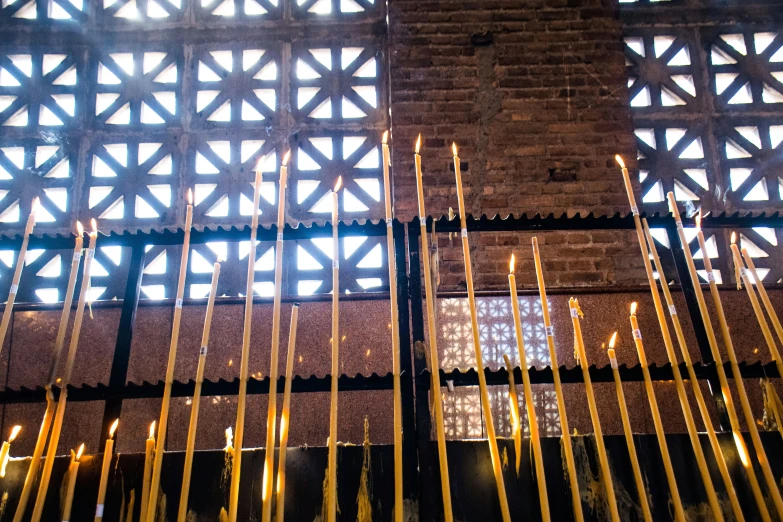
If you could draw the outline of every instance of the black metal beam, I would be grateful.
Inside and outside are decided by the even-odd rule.
[[[429,386],[422,386],[422,380],[417,378],[415,388],[416,410],[416,431],[420,478],[419,505],[419,520],[439,520],[436,498],[440,498],[439,481],[433,470],[437,463],[431,449],[430,437],[431,431],[431,414],[429,404]],[[427,371],[425,340],[424,311],[422,305],[423,296],[422,291],[420,228],[417,222],[408,227],[409,293],[411,313],[412,338],[414,345],[414,369],[418,377]]]
[[[401,395],[402,407],[403,451],[403,492],[404,498],[413,500],[415,504],[418,499],[418,482],[417,439],[416,426],[414,422],[415,409],[414,402],[414,385],[410,325],[408,268],[406,261],[406,226],[399,222],[395,221],[393,227],[396,264],[398,315],[398,322],[400,342]]]
[[[688,313],[697,342],[702,362],[709,364],[714,362],[704,322],[702,318],[693,283],[691,279],[683,247],[681,243],[674,219],[668,219],[664,225],[671,248],[670,249],[679,281],[686,304]],[[728,430],[730,425],[725,403],[717,374],[709,376],[708,381],[710,393],[716,406],[720,428],[724,431]]]
[[[130,359],[133,334],[145,259],[145,243],[138,240],[132,247],[125,291],[110,375],[102,425],[100,448],[104,445],[111,424],[120,416],[129,363]]]
[[[142,384],[128,383],[119,391],[110,392],[108,386],[101,384],[76,386],[68,385],[68,398],[70,402],[105,400],[109,397],[127,399],[162,398],[164,386],[162,380],[154,384],[146,382]],[[339,389],[345,391],[393,390],[392,373],[384,375],[356,376],[342,375],[339,379]],[[45,390],[41,385],[35,388],[5,389],[0,392],[0,404],[37,403],[46,401]],[[292,381],[292,393],[329,392],[331,377],[327,375],[322,377],[313,376],[305,378],[296,375]],[[204,380],[201,396],[232,396],[238,394],[239,380],[235,379],[231,381],[221,379],[217,381]],[[757,362],[751,364],[739,363],[740,371],[744,379],[755,379],[765,377],[780,378],[775,363],[771,362],[763,365]],[[441,371],[441,382],[452,381],[454,386],[478,386],[478,378],[474,369],[465,371],[455,370],[448,372]],[[529,368],[530,381],[534,384],[552,384],[552,370],[548,368]],[[674,378],[669,363],[662,366],[650,365],[650,373],[653,381],[670,381]],[[614,382],[610,366],[599,367],[590,366],[590,374],[593,382]],[[186,382],[177,381],[173,384],[172,397],[187,397],[193,395],[195,385],[193,379]],[[569,368],[562,366],[560,370],[562,383],[583,383],[581,370],[577,367]],[[622,381],[637,382],[644,380],[639,366],[627,367],[623,365],[619,367]],[[508,386],[507,373],[505,369],[494,371],[485,369],[488,385]],[[248,395],[267,394],[269,389],[269,379],[252,379],[248,380]],[[695,364],[694,369],[698,379],[709,379],[716,375],[715,364]],[[417,389],[427,391],[430,386],[429,369],[416,376]],[[284,378],[280,377],[277,384],[278,393],[282,393],[284,389]],[[521,372],[515,368],[515,379],[521,382]],[[53,387],[54,398],[59,397],[59,388]],[[685,372],[685,365],[680,363],[681,372]],[[729,363],[724,363],[724,368],[729,371]]]

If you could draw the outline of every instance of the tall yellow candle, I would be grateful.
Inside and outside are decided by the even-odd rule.
[[[140,522],[154,522],[156,517],[163,457],[164,453],[172,389],[180,329],[188,259],[189,255],[193,215],[193,197],[192,190],[188,189],[186,215],[184,230],[184,237],[181,255],[170,343],[161,409],[158,425],[158,434],[155,451],[148,498],[146,504],[142,499]]]
[[[657,252],[654,240],[645,217],[642,221],[649,250],[652,256],[661,286],[684,361],[693,393],[696,399],[714,456],[729,498],[736,522],[743,522],[745,518],[732,481],[724,455],[724,451],[721,446],[712,423],[710,412],[705,401],[698,378],[695,373],[685,337],[670,290],[667,283],[667,279]],[[708,490],[708,499],[715,495],[713,490],[711,495]]]
[[[777,482],[772,472],[762,443],[758,431],[739,368],[732,340],[715,279],[710,259],[707,253],[703,231],[699,227],[697,236],[707,272],[710,289],[726,349],[740,401],[754,448],[756,452],[756,456],[779,518],[783,520],[783,498],[780,493]]]
[[[637,491],[642,512],[644,522],[652,522],[652,516],[650,508],[646,489],[640,467],[633,437],[633,432],[631,427],[627,405],[625,400],[624,391],[619,371],[615,350],[615,345],[617,337],[617,332],[614,332],[610,340],[607,353],[610,363],[612,369],[624,433],[628,450]]]
[[[717,341],[701,287],[701,283],[695,265],[688,241],[685,235],[679,211],[673,193],[669,192],[667,196],[669,207],[674,217],[680,241],[687,263],[690,277],[699,306],[701,318],[705,327],[712,356],[715,363],[715,369],[718,376],[724,401],[729,418],[736,448],[743,463],[760,516],[765,522],[772,520],[753,467],[749,465],[748,452],[741,430],[723,365],[721,353],[718,348]],[[712,269],[706,247],[702,247],[703,257],[708,274],[712,274]],[[739,380],[734,379],[738,387],[744,387],[740,376]],[[751,414],[749,421],[749,426],[756,426]]]
[[[402,410],[399,355],[400,351],[396,274],[396,264],[393,233],[393,216],[389,168],[390,164],[390,153],[387,141],[388,131],[383,134],[382,147],[385,206],[385,214],[387,229],[387,243],[391,317],[392,354],[393,394],[393,426],[394,448],[394,475],[395,481],[394,504],[394,522],[403,522],[403,472],[402,441],[403,437],[402,426]]]
[[[426,227],[426,218],[420,150],[422,136],[418,136],[415,148],[415,164],[420,225],[421,248],[428,326],[432,400],[434,408],[439,464],[440,479],[445,522],[453,522],[452,503],[451,496],[443,410],[443,403],[440,380],[440,368],[437,339],[437,327],[435,313],[435,291],[436,283],[431,265],[430,252]],[[435,239],[433,235],[433,244]]]
[[[295,303],[292,307],[286,369],[284,394],[280,425],[280,447],[278,465],[276,496],[276,513],[275,522],[283,522],[285,510],[285,472],[287,448],[290,424],[290,404],[297,329],[298,322],[299,304]]]
[[[144,508],[148,506],[150,486],[155,448],[155,420],[150,424],[149,436],[145,443],[145,457],[142,481],[141,512],[141,517],[147,516]]]
[[[591,419],[594,431],[599,460],[610,515],[612,522],[620,522],[615,493],[601,426],[594,395],[591,378],[589,374],[589,367],[580,324],[581,310],[575,298],[569,298],[569,306],[575,337],[578,363],[581,367]]]
[[[779,342],[783,345],[783,326],[770,300],[763,283],[757,272],[754,261],[745,248],[741,248],[742,256],[746,263],[753,277],[754,283],[772,323],[778,337]]]
[[[99,522],[103,521],[106,493],[108,485],[110,467],[113,455],[114,441],[113,437],[117,429],[119,420],[117,418],[110,427],[109,436],[106,442],[103,458],[100,478],[94,522]]]
[[[276,432],[278,363],[279,350],[280,325],[283,261],[283,232],[285,224],[285,198],[287,182],[287,163],[290,156],[289,150],[283,158],[280,172],[278,198],[277,233],[275,252],[275,264],[273,310],[272,335],[270,358],[270,371],[269,375],[270,383],[268,398],[267,425],[264,466],[262,488],[262,522],[271,522],[273,489],[275,432]]]
[[[79,462],[84,450],[84,442],[79,447],[77,452],[71,451],[71,461],[67,473],[68,484],[67,487],[65,500],[63,505],[62,522],[69,522],[71,514],[76,483],[80,462]]]
[[[21,247],[16,262],[8,297],[0,324],[0,352],[2,349],[12,316],[16,296],[22,272],[24,265],[30,236],[35,225],[36,215],[36,208],[39,203],[38,198],[35,198],[32,203],[31,210],[25,228]]]
[[[632,213],[639,244],[655,310],[669,361],[671,365],[676,389],[688,432],[689,437],[713,515],[718,522],[723,520],[720,502],[718,500],[700,440],[678,364],[678,360],[668,326],[650,261],[646,241],[630,179],[629,172],[619,154],[615,159],[622,168],[622,174]]]
[[[235,454],[233,459],[228,512],[229,522],[237,522],[238,501],[241,472],[245,416],[247,396],[247,385],[249,370],[249,354],[252,328],[253,286],[255,275],[255,266],[258,242],[257,235],[259,211],[258,209],[262,180],[261,159],[256,167],[250,238],[250,250],[248,259],[243,327],[243,341],[240,368],[236,426],[234,441]],[[154,522],[152,519],[146,522]]]
[[[55,403],[52,392],[61,355],[71,311],[75,286],[82,255],[83,241],[83,230],[81,223],[77,223],[77,233],[68,283],[65,292],[62,312],[55,343],[53,349],[48,379],[46,387],[47,391],[46,396],[47,404],[23,487],[14,517],[14,522],[20,522],[25,513],[29,497],[38,474],[38,470],[50,430],[55,410]]]
[[[41,518],[61,432],[67,401],[67,387],[70,381],[75,361],[89,287],[91,269],[97,243],[97,224],[94,218],[91,222],[92,229],[84,265],[83,274],[78,303],[64,372],[61,382],[61,389],[53,424],[51,437],[41,477],[31,522],[39,522]],[[21,522],[24,509],[21,505],[14,517],[15,522]]]
[[[516,281],[514,271],[514,255],[512,254],[510,263],[509,284],[517,346],[528,418],[530,427],[531,443],[533,452],[536,476],[542,520],[546,521],[550,520],[549,505],[544,470],[544,465],[534,401],[525,351]]]
[[[13,427],[8,440],[3,442],[2,447],[0,450],[0,478],[4,478],[6,473],[6,469],[10,456],[10,445],[15,439],[18,435],[21,430],[21,425],[17,425]]]
[[[655,393],[649,371],[641,333],[636,315],[637,303],[633,302],[630,309],[630,322],[641,368],[656,433],[674,510],[674,518],[679,522],[685,522],[685,517],[683,507],[671,462],[669,451]]]
[[[455,171],[457,191],[461,223],[462,248],[465,267],[472,331],[472,337],[481,398],[482,409],[487,435],[494,476],[496,484],[502,518],[504,522],[510,522],[511,518],[508,505],[502,469],[491,410],[491,406],[487,387],[480,341],[471,262],[466,220],[467,216],[465,207],[459,158],[456,143],[452,147]]]
[[[532,237],[532,244],[537,281],[542,308],[542,314],[544,323],[552,373],[561,427],[561,438],[566,461],[566,468],[571,495],[572,507],[575,522],[583,522],[584,518],[581,502],[581,498],[568,420],[559,372],[559,365],[554,340],[554,332],[551,321],[541,260],[537,237]]]
[[[742,261],[739,249],[736,243],[736,233],[732,231],[731,240],[731,247],[734,265],[738,268],[738,271],[744,284],[753,309],[769,350],[772,359],[775,363],[778,369],[779,375],[783,375],[783,364],[772,334],[758,299],[753,288],[753,283],[748,276],[748,272]],[[755,277],[758,276],[754,271]]]
[[[201,392],[204,377],[205,367],[215,300],[220,271],[220,258],[213,266],[211,285],[198,360],[194,394],[191,407],[191,414],[186,447],[185,460],[180,498],[178,509],[178,522],[186,522],[193,456],[194,452],[198,421]]]
[[[332,299],[331,378],[330,409],[330,426],[328,448],[328,484],[327,517],[328,522],[336,522],[337,496],[337,443],[339,356],[339,259],[338,216],[339,206],[338,193],[343,179],[339,177],[332,193],[332,205],[333,283]]]

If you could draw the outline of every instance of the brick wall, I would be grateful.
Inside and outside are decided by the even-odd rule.
[[[417,200],[412,150],[418,132],[424,136],[422,152],[428,215],[439,216],[458,206],[449,146],[455,140],[460,148],[467,211],[474,214],[597,213],[628,212],[628,203],[613,157],[616,152],[633,159],[636,152],[628,103],[620,26],[613,3],[594,0],[499,0],[478,2],[397,0],[390,3],[390,54],[396,215],[407,220],[415,215]],[[628,254],[639,256],[632,236],[601,233],[547,234],[541,245],[553,285],[613,284],[635,276],[621,273]],[[486,289],[505,286],[508,256],[513,248],[523,260],[520,283],[533,283],[529,236],[488,234],[473,240],[477,289]],[[451,249],[452,242],[441,236],[441,289],[459,289],[464,283],[461,249]]]

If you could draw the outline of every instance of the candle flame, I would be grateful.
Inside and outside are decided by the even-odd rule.
[[[92,233],[96,234],[97,235],[98,230],[97,223],[94,217],[91,220]]]
[[[736,244],[736,232],[732,232],[731,237],[731,245]]]
[[[382,138],[382,142],[384,145],[387,144],[388,136],[388,131],[389,130],[385,131]]]
[[[79,447],[76,453],[75,458],[78,461],[81,457],[83,454],[85,448],[85,444],[83,442]]]
[[[233,431],[232,427],[228,427],[225,431],[226,445],[226,447],[231,447],[233,444]]]
[[[458,155],[458,150],[455,142],[453,142],[452,147],[453,156],[457,157]]]
[[[626,168],[626,166],[621,156],[619,154],[615,156],[616,163],[617,162],[620,166],[622,168]]]
[[[13,442],[18,435],[22,428],[21,425],[17,425],[13,427],[9,437],[8,442]]]
[[[615,331],[610,339],[609,343],[609,347],[610,349],[614,349],[615,346],[618,333],[619,332]]]
[[[149,433],[149,438],[152,439],[154,438],[155,434],[155,430],[156,422],[154,421],[150,424]]]
[[[515,271],[515,255],[512,253],[509,264],[509,270],[512,275]]]
[[[701,229],[702,214],[701,210],[701,208],[695,218],[695,222],[697,231]]]
[[[336,192],[341,188],[342,184],[342,176],[339,176],[335,184],[333,191]]]
[[[192,189],[189,188],[187,194],[187,199],[188,205],[192,205],[193,203],[193,193]]]
[[[118,427],[119,419],[116,419],[112,424],[109,431],[109,439],[113,438],[114,434],[116,431]]]
[[[282,165],[284,168],[287,164],[290,158],[291,152],[291,150],[289,149],[284,156],[282,161]]]
[[[418,154],[419,154],[421,145],[421,134],[419,134],[415,145],[415,153]]]
[[[77,221],[76,226],[77,224],[77,232],[78,236],[83,236],[84,232],[84,230],[83,226],[80,221]]]
[[[636,315],[637,305],[636,301],[631,304],[630,310],[630,314],[632,315]]]

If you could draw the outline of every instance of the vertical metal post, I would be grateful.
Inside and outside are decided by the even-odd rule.
[[[433,470],[438,461],[432,455],[430,439],[431,429],[431,414],[429,406],[429,384],[426,379],[427,360],[424,348],[425,335],[420,254],[420,228],[418,222],[414,221],[408,227],[409,268],[410,274],[409,286],[410,290],[412,337],[415,349],[414,367],[415,377],[416,429],[420,480],[419,499],[419,520],[440,520],[435,499],[440,497],[439,477]]]
[[[700,311],[693,284],[691,280],[683,248],[680,241],[675,222],[673,218],[665,218],[665,227],[671,248],[671,252],[678,277],[686,303],[689,317],[695,334],[702,361],[706,364],[714,363],[704,323]],[[715,403],[721,431],[727,431],[730,427],[729,421],[724,400],[717,375],[713,367],[710,367],[708,381],[710,392]]]
[[[141,239],[137,238],[132,247],[130,262],[114,353],[108,387],[108,394],[105,405],[101,434],[100,447],[104,446],[111,423],[120,416],[122,405],[122,392],[126,382],[132,343],[133,330],[139,298],[145,258],[145,245]]]
[[[409,305],[409,286],[406,263],[406,226],[395,219],[393,226],[395,248],[397,285],[398,312],[400,343],[400,355],[403,445],[403,493],[405,499],[417,501],[418,485],[418,467],[416,445],[417,438],[415,421],[414,392]]]

